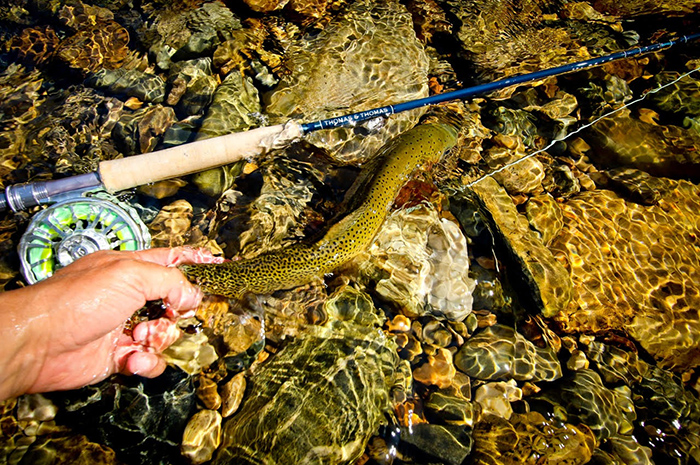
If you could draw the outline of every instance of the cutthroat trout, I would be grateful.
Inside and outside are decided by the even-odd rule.
[[[302,285],[331,272],[350,260],[369,246],[385,219],[398,193],[417,169],[437,161],[444,152],[456,144],[457,132],[453,127],[445,124],[427,124],[414,127],[385,144],[377,157],[378,163],[370,163],[366,169],[375,172],[361,173],[357,181],[362,184],[351,188],[354,193],[349,205],[357,207],[329,229],[321,239],[312,244],[296,244],[286,248],[261,254],[253,258],[227,262],[220,264],[204,264],[184,265],[180,268],[187,278],[201,287],[203,292],[237,298],[247,292],[258,294],[268,294],[276,290],[287,289]]]

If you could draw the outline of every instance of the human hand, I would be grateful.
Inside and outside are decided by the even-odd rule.
[[[163,372],[165,365],[160,353],[180,336],[175,322],[180,317],[191,316],[201,300],[201,291],[189,282],[176,267],[186,263],[207,263],[221,261],[207,252],[188,248],[162,248],[131,252],[99,251],[82,258],[55,273],[52,277],[31,286],[0,294],[0,399],[26,393],[71,389],[98,382],[115,373],[137,374],[153,378]],[[130,337],[123,331],[125,322],[147,302],[162,299],[166,308],[165,317],[137,324]]]

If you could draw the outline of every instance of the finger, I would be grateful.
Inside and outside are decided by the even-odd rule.
[[[145,352],[134,352],[128,357],[124,371],[128,374],[137,375],[150,378],[156,377],[163,373],[166,367],[165,361],[159,356],[153,353]]]
[[[174,248],[160,248],[148,249],[134,252],[134,256],[142,260],[166,266],[178,266],[182,264],[201,263],[219,263],[223,262],[223,258],[214,256],[209,250],[204,248],[178,247]]]
[[[200,303],[202,296],[202,291],[187,280],[183,274],[176,268],[171,268],[145,261],[133,261],[121,264],[128,267],[128,270],[121,270],[119,274],[123,276],[128,276],[132,287],[135,291],[142,295],[145,300],[150,301],[162,299],[171,310],[177,312],[186,311],[196,308]]]

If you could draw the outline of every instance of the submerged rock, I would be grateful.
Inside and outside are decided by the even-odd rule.
[[[608,439],[607,444],[610,446],[612,453],[626,464],[653,465],[656,463],[652,457],[652,448],[641,446],[635,437],[629,436],[616,436]]]
[[[434,385],[443,388],[449,387],[451,385],[456,372],[453,362],[453,358],[452,354],[448,349],[438,348],[434,355],[428,355],[425,363],[417,367],[413,372],[413,378],[418,381],[426,385]]]
[[[427,412],[437,418],[441,421],[451,425],[462,425],[471,426],[475,423],[478,412],[478,408],[474,404],[463,398],[456,395],[452,395],[441,391],[437,391],[432,393],[424,405]]]
[[[199,375],[196,394],[199,401],[205,409],[213,410],[217,410],[221,407],[222,399],[218,392],[218,387],[215,381],[205,375]]]
[[[95,26],[101,22],[114,20],[114,15],[109,9],[98,6],[86,4],[78,0],[67,4],[63,5],[58,12],[58,17],[59,21],[74,30],[78,30],[87,26]]]
[[[428,58],[414,31],[410,15],[397,0],[383,1],[360,0],[349,5],[346,11],[333,21],[315,37],[304,39],[291,47],[288,53],[288,61],[291,73],[283,79],[269,97],[266,112],[278,122],[285,122],[294,116],[308,122],[347,114],[349,108],[352,112],[367,110],[398,102],[406,101],[428,96],[427,80]],[[380,131],[369,131],[351,127],[318,131],[308,135],[309,142],[327,149],[333,157],[342,162],[360,162],[365,160],[389,139],[413,126],[423,111],[419,110],[398,114],[387,120]]]
[[[623,198],[646,205],[653,205],[658,204],[659,200],[665,196],[672,187],[664,179],[660,179],[640,170],[629,168],[614,168],[616,169],[606,170],[596,177],[596,184],[614,191],[620,194]]]
[[[281,159],[260,167],[263,183],[259,196],[247,207],[250,217],[248,221],[249,227],[238,236],[240,251],[244,257],[255,256],[262,250],[273,250],[289,244],[295,239],[304,235],[303,226],[304,214],[308,212],[312,198],[317,192],[316,186],[323,180],[324,174],[310,163],[294,159]]]
[[[212,101],[214,93],[220,83],[212,74],[210,57],[173,64],[169,72],[168,82],[171,88],[167,97],[167,105],[177,105],[178,109],[187,115],[203,114]]]
[[[191,464],[196,465],[209,461],[220,443],[222,417],[217,411],[204,409],[199,411],[191,417],[184,431],[181,449],[182,455],[188,459]]]
[[[35,74],[25,75],[19,72],[17,77],[26,82],[0,81],[0,95],[4,104],[0,110],[5,116],[1,119],[3,126],[14,130],[0,137],[0,154],[6,167],[14,169],[23,168],[33,177],[36,170],[42,170],[45,174],[54,172],[70,174],[94,172],[101,161],[120,157],[110,135],[124,110],[123,103],[113,97],[104,97],[92,89],[77,85],[64,90],[58,90],[47,96],[42,88],[42,80],[34,80]],[[14,182],[24,182],[29,179],[22,179]]]
[[[152,240],[152,247],[175,247],[183,245],[187,242],[193,213],[193,209],[191,204],[185,200],[175,200],[177,201],[163,207],[149,225],[149,230]]]
[[[327,325],[294,340],[263,364],[250,379],[246,397],[239,411],[224,423],[222,446],[213,462],[217,464],[240,463],[246,461],[280,463],[326,462],[333,463],[352,463],[359,457],[370,438],[384,421],[384,414],[389,408],[389,391],[393,384],[399,361],[394,344],[375,326],[381,322],[368,296],[347,286],[333,296],[325,305],[332,319]]]
[[[169,69],[173,62],[198,58],[210,55],[219,44],[231,38],[232,31],[240,29],[241,25],[240,21],[234,14],[221,0],[194,2],[195,9],[179,2],[160,6],[156,4],[147,6],[153,12],[145,39],[156,62],[161,69]]]
[[[289,0],[244,0],[247,6],[248,6],[253,10],[259,12],[268,13],[274,11],[279,10],[285,7]]]
[[[479,406],[482,415],[494,415],[508,420],[514,413],[512,403],[522,400],[523,394],[522,389],[518,387],[515,381],[512,379],[506,382],[500,381],[483,384],[476,389],[474,400]]]
[[[244,376],[244,371],[233,376],[230,381],[226,382],[221,388],[222,405],[221,414],[223,418],[227,418],[237,411],[242,401],[246,387],[246,380]]]
[[[144,102],[163,103],[165,96],[165,81],[159,76],[132,69],[127,70],[122,68],[113,70],[107,69],[103,69],[95,73],[85,81],[86,85],[100,89],[106,90],[112,94],[121,94],[132,97],[135,97]]]
[[[131,155],[151,152],[156,148],[165,132],[177,119],[173,109],[159,104],[145,107],[130,113],[123,114],[115,126],[112,135],[124,155]]]
[[[597,373],[587,369],[582,369],[563,379],[557,385],[557,389],[544,391],[534,397],[538,400],[544,400],[551,405],[547,410],[563,408],[567,415],[566,421],[576,421],[585,424],[594,432],[597,439],[602,440],[613,436],[631,434],[636,415],[635,408],[631,398],[631,390],[625,386],[613,389],[606,387]]]
[[[557,317],[568,331],[596,331],[619,330],[629,334],[659,362],[661,367],[677,370],[697,366],[700,361],[699,341],[694,335],[700,331],[700,291],[698,278],[700,271],[700,224],[697,213],[700,209],[700,190],[692,183],[667,179],[662,181],[667,187],[656,205],[646,206],[627,201],[609,190],[588,191],[563,204],[564,224],[562,231],[552,242],[550,249],[564,265],[574,287],[574,305]]]
[[[656,104],[657,108],[666,112],[688,116],[700,116],[700,105],[697,100],[697,96],[700,91],[700,81],[688,76],[672,85],[669,84],[680,77],[678,72],[661,72],[655,76],[655,81],[660,85],[666,85],[668,86],[650,96],[650,100]]]
[[[376,292],[384,298],[399,304],[406,315],[413,317],[431,314],[455,321],[462,321],[472,310],[472,293],[476,283],[468,277],[469,263],[466,239],[457,224],[439,216],[435,208],[427,204],[422,204],[414,208],[395,211],[389,216],[378,233],[366,256],[362,256],[361,272],[377,281]]]
[[[52,57],[59,44],[59,39],[54,29],[48,26],[43,27],[29,28],[23,30],[21,34],[13,36],[7,45],[9,51],[16,53],[19,58],[30,62],[34,64],[39,65],[43,63]]]
[[[590,429],[584,425],[574,425],[547,419],[536,411],[525,414],[514,414],[509,421],[493,415],[487,416],[475,426],[473,434],[474,442],[474,450],[470,458],[470,463],[479,464],[511,464],[526,463],[549,464],[553,465],[562,463],[583,465],[588,462],[596,448],[596,439]]]
[[[484,329],[468,339],[455,355],[455,366],[472,378],[488,380],[514,379],[520,381],[552,381],[562,377],[562,369],[556,353],[551,347],[541,348],[536,346],[512,328],[504,325],[494,325]]]
[[[201,373],[207,367],[216,361],[218,356],[213,346],[209,344],[209,341],[206,335],[202,333],[189,334],[183,333],[179,339],[163,351],[163,359],[169,364],[178,367],[190,375]]]
[[[84,72],[94,72],[101,68],[113,69],[119,66],[128,54],[129,35],[127,30],[119,24],[113,21],[105,21],[78,31],[73,35],[63,40],[56,50],[56,57],[72,68]]]
[[[67,463],[85,465],[91,464],[100,465],[117,465],[121,463],[116,457],[115,452],[108,447],[89,441],[84,435],[71,435],[61,437],[43,436],[32,442],[23,456],[20,463],[37,464]],[[16,456],[11,459],[17,460]]]
[[[462,46],[459,54],[474,63],[483,82],[496,79],[555,66],[587,58],[587,54],[571,37],[569,32],[563,25],[551,20],[544,12],[551,10],[545,1],[536,1],[520,4],[514,1],[503,1],[481,0],[466,2],[451,0],[447,2],[451,14],[459,20],[459,28],[454,32]],[[605,22],[595,21],[595,30],[605,29]],[[593,36],[594,31],[590,31],[588,36]]]
[[[547,193],[530,197],[525,205],[526,215],[531,226],[540,234],[543,243],[546,247],[551,243],[552,239],[558,235],[563,226],[563,214],[562,210],[554,198]]]
[[[531,297],[532,303],[546,317],[551,317],[568,308],[572,298],[573,286],[566,269],[560,264],[530,228],[525,217],[518,212],[513,202],[502,187],[490,177],[486,177],[472,186],[471,190],[482,214],[491,223],[493,231],[504,244],[507,251],[507,260],[513,261],[518,270],[518,276],[514,278],[521,286],[523,291],[527,291]]]
[[[671,2],[665,2],[659,3],[651,1],[625,0],[595,0],[594,5],[595,9],[600,12],[610,13],[629,18],[650,15],[679,16],[695,10],[697,6],[694,0],[682,0]]]
[[[412,457],[420,458],[429,463],[436,460],[447,465],[461,465],[469,454],[471,450],[473,441],[466,428],[452,425],[447,426],[419,423],[410,428],[402,427],[400,431],[401,442],[398,448],[406,453],[409,449]]]
[[[258,91],[253,84],[253,80],[235,72],[229,74],[216,90],[211,104],[207,110],[202,126],[197,134],[197,140],[209,138],[246,130],[258,125],[261,120],[255,116],[260,114],[261,109]]]
[[[596,341],[591,341],[584,349],[590,361],[595,363],[597,371],[605,382],[614,385],[621,382],[629,386],[636,386],[643,378],[647,373],[650,368],[647,363],[639,359],[637,353],[624,350],[618,347]]]
[[[201,126],[196,136],[196,140],[206,139],[232,133],[244,131],[260,124],[259,116],[261,109],[258,92],[251,79],[235,71],[230,73],[214,93],[212,102],[209,106]],[[226,176],[227,167],[220,167],[194,174],[193,181],[204,193],[213,196],[217,196],[230,187],[233,178]],[[216,183],[212,185],[211,179],[226,179],[224,184]],[[233,166],[240,167],[241,162]]]
[[[676,178],[700,179],[700,156],[695,148],[700,145],[700,137],[694,132],[678,126],[661,126],[645,122],[630,117],[629,111],[624,111],[600,121],[586,132],[586,139],[593,149],[588,154],[595,161],[605,166],[615,167],[620,166],[639,169],[654,175]]]
[[[195,408],[195,390],[191,379],[179,370],[168,368],[164,374],[155,379],[114,377],[95,385],[76,390],[51,395],[55,402],[61,407],[56,419],[58,423],[70,422],[75,431],[85,434],[89,439],[111,447],[117,454],[117,458],[127,463],[138,464],[147,464],[176,460],[179,455],[179,447],[185,427]]]

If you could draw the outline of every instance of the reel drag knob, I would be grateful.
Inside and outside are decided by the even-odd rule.
[[[56,204],[37,213],[30,223],[19,244],[19,251],[22,273],[28,283],[32,284],[49,277],[57,270],[66,266],[81,257],[99,250],[140,250],[150,247],[151,238],[147,228],[134,209],[115,200],[106,200],[94,197],[82,197]]]

